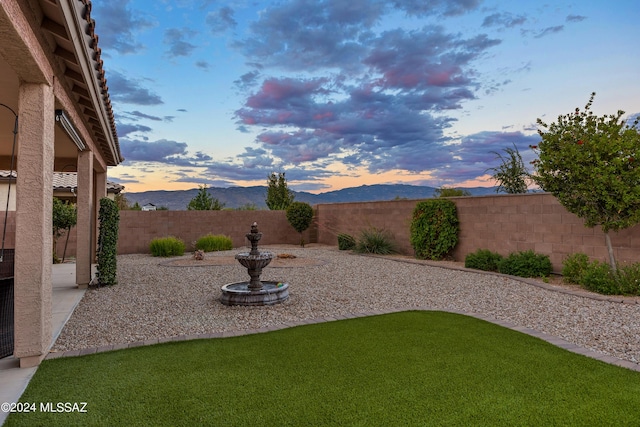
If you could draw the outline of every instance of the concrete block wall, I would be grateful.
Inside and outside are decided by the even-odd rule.
[[[118,254],[149,253],[149,243],[155,238],[173,236],[180,238],[185,242],[188,250],[193,250],[191,244],[201,237],[209,233],[214,234],[223,234],[232,238],[234,248],[248,246],[249,242],[244,235],[250,231],[251,225],[254,221],[258,223],[258,229],[264,233],[259,245],[278,244],[300,244],[300,234],[287,222],[285,211],[272,211],[266,210],[246,211],[223,210],[215,211],[120,211],[118,250]],[[310,242],[310,236],[314,231],[310,229],[303,233],[304,242]]]
[[[463,261],[466,255],[480,249],[488,249],[503,255],[531,249],[539,253],[549,255],[556,273],[561,271],[563,258],[572,253],[583,252],[595,260],[608,261],[604,233],[598,228],[586,228],[582,220],[564,209],[553,195],[546,193],[535,193],[520,195],[502,195],[450,198],[456,203],[460,226],[460,240],[452,255],[455,261]],[[413,250],[410,244],[410,227],[412,212],[418,200],[401,200],[397,201],[316,205],[316,217],[319,243],[337,245],[337,233],[343,232],[357,237],[361,230],[370,227],[384,228],[392,233],[402,253],[412,256]],[[616,259],[620,262],[640,262],[640,224],[631,228],[611,234]]]
[[[456,204],[460,221],[460,240],[452,255],[455,260],[463,261],[466,255],[479,249],[487,249],[506,255],[512,252],[530,249],[550,256],[555,272],[561,272],[563,258],[572,253],[584,252],[594,260],[608,261],[604,234],[597,228],[585,228],[581,219],[566,211],[552,195],[545,193],[521,195],[499,195],[451,198]],[[118,254],[148,253],[150,240],[157,237],[175,236],[184,240],[189,251],[191,242],[208,233],[229,235],[235,248],[248,246],[245,236],[254,220],[264,234],[261,244],[299,244],[300,235],[288,224],[284,211],[230,211],[120,211]],[[413,209],[419,200],[395,200],[377,202],[322,204],[315,206],[314,225],[302,235],[306,242],[315,242],[336,246],[338,233],[347,233],[357,237],[363,229],[375,227],[388,230],[393,236],[402,254],[413,255],[413,249],[410,244],[410,227]],[[615,257],[620,262],[640,262],[640,225],[611,234]],[[5,248],[15,248],[15,212],[9,212]],[[75,228],[71,232],[66,257],[75,256]],[[61,258],[65,237],[59,239],[57,251]]]
[[[418,200],[395,200],[391,201],[347,203],[325,204],[320,204],[315,207],[316,213],[315,219],[317,224],[318,234],[318,243],[333,245],[337,245],[337,235],[342,232],[357,238],[362,230],[373,227],[386,230],[392,235],[401,253],[406,254],[413,254],[413,249],[410,243],[410,227],[413,210]]]

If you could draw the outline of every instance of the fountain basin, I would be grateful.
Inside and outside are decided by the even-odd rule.
[[[221,288],[222,294],[220,300],[222,304],[229,305],[241,305],[245,306],[258,305],[274,305],[283,302],[289,298],[288,283],[269,281],[261,281],[262,289],[258,290],[250,290],[249,287],[250,282],[239,282],[226,284]]]

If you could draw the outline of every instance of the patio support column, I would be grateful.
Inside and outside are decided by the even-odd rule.
[[[83,288],[87,287],[91,280],[91,265],[95,251],[94,229],[95,225],[94,218],[94,188],[93,153],[89,150],[78,152],[77,193],[77,222],[76,229],[77,235],[76,258],[76,282],[79,288]]]
[[[19,118],[17,180],[15,266],[14,280],[15,322],[14,336],[15,340],[14,356],[20,359],[20,367],[37,366],[46,355],[51,344],[52,334],[52,236],[52,215],[54,148],[54,95],[52,87],[45,84],[21,83],[19,90]]]

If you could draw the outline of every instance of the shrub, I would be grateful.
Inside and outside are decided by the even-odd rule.
[[[184,242],[180,239],[171,236],[171,237],[160,238],[156,238],[151,241],[150,246],[150,250],[153,256],[169,257],[172,256],[179,256],[183,255],[185,250],[185,246]]]
[[[640,295],[640,263],[633,263],[635,264],[622,266],[618,268],[618,282],[620,293],[627,295]]]
[[[113,200],[105,197],[100,199],[99,220],[99,229],[97,259],[97,277],[100,285],[113,285],[117,284],[117,280],[116,276],[117,270],[117,246],[119,222],[119,213],[117,205]]]
[[[338,241],[338,246],[339,250],[350,250],[355,248],[356,244],[356,242],[353,236],[344,233],[340,233],[337,237]]]
[[[522,277],[546,277],[551,274],[552,268],[551,262],[548,255],[536,254],[533,250],[511,253],[508,257],[503,259],[498,265],[498,270],[500,273]]]
[[[397,249],[392,236],[388,231],[376,228],[370,228],[362,231],[354,249],[357,253],[389,254],[396,253]]]
[[[416,257],[420,259],[428,259],[439,260],[443,258],[454,248],[458,241],[459,225],[455,203],[453,201],[444,199],[432,199],[418,203],[414,209],[410,232],[410,241],[414,249]]]
[[[582,253],[576,253],[568,256],[563,262],[563,266],[562,273],[564,281],[571,283],[578,284],[582,284],[582,278],[584,273],[588,267],[589,263],[589,258],[586,254]]]
[[[304,240],[302,236],[302,232],[309,228],[313,219],[313,208],[308,203],[302,202],[293,202],[286,208],[286,216],[287,220],[297,232],[299,232],[301,236],[301,246],[304,247]]]
[[[583,272],[580,285],[588,290],[602,294],[609,295],[620,294],[620,290],[613,273],[609,264],[597,261],[593,261],[587,265],[587,267]]]
[[[564,260],[562,273],[565,281],[577,284],[590,291],[608,295],[640,295],[640,263],[636,263],[629,265],[619,266],[615,272],[611,268],[610,264],[597,261],[590,262],[588,256],[582,253],[577,253],[571,255]]]
[[[223,235],[216,235],[208,234],[196,240],[195,247],[197,250],[201,250],[205,252],[218,251],[224,251],[233,249],[233,244],[231,238],[227,236]]]
[[[499,262],[503,259],[502,255],[490,251],[486,249],[479,249],[474,253],[468,254],[465,258],[465,268],[472,268],[487,271],[498,271],[498,266]]]

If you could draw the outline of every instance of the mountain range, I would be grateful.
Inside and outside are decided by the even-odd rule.
[[[296,201],[306,202],[312,205],[327,203],[359,202],[370,201],[383,201],[397,199],[420,199],[434,197],[435,187],[398,184],[387,185],[381,184],[346,188],[317,194],[299,191],[293,191]],[[207,189],[210,195],[225,204],[225,208],[239,208],[253,205],[258,209],[266,209],[265,201],[267,190],[267,186],[252,186],[250,187],[231,187],[225,188],[211,187]],[[198,188],[189,190],[130,192],[124,193],[130,206],[137,202],[140,206],[151,203],[158,207],[165,207],[170,210],[186,210],[188,203],[198,194]],[[487,195],[496,193],[496,187],[463,188],[473,195]]]

